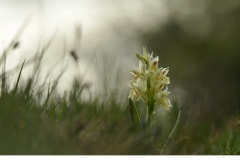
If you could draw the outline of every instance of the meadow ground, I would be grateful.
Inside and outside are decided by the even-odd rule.
[[[81,96],[89,91],[89,85],[78,80],[74,81],[72,89],[69,93],[62,96],[57,93],[56,87],[59,79],[57,79],[51,83],[46,83],[36,88],[36,83],[38,79],[36,72],[23,83],[20,83],[22,69],[19,68],[17,78],[12,88],[7,82],[8,78],[8,74],[3,70],[1,77],[0,114],[0,154],[3,155],[50,155],[103,155],[163,155],[201,154],[208,155],[231,154],[240,154],[240,119],[239,114],[230,116],[224,115],[220,119],[212,113],[210,115],[200,111],[196,114],[194,120],[191,116],[191,112],[188,107],[179,106],[176,97],[173,102],[173,109],[164,116],[161,114],[155,114],[153,118],[153,126],[151,132],[139,128],[131,122],[129,110],[128,94],[123,95],[120,102],[118,90],[106,93],[108,95],[104,99],[97,97],[85,99]],[[174,126],[180,109],[181,109],[181,117],[179,123],[167,143],[165,143]],[[144,120],[145,107],[140,107],[140,114]],[[139,103],[136,105],[140,106],[143,104]],[[37,72],[39,65],[36,65]],[[40,64],[37,59],[36,64]]]

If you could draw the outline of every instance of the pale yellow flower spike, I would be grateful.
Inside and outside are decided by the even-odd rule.
[[[145,46],[143,49],[143,54],[137,53],[136,52],[136,56],[139,60],[139,67],[134,67],[130,72],[134,74],[134,79],[130,81],[130,82],[129,86],[132,88],[129,94],[129,99],[130,97],[133,101],[137,101],[141,99],[149,108],[150,106],[150,114],[149,112],[150,116],[152,112],[154,107],[162,106],[165,110],[169,110],[173,107],[172,106],[169,99],[167,97],[170,93],[168,90],[167,85],[170,84],[170,80],[167,76],[169,69],[167,68],[158,68],[158,63],[159,59],[158,56],[154,58],[153,57],[153,53],[150,55],[147,50]],[[151,108],[151,105],[155,105]]]

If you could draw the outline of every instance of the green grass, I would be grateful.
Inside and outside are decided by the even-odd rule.
[[[129,111],[129,103],[127,99],[127,93],[121,102],[117,101],[118,89],[103,99],[99,97],[90,98],[87,100],[82,98],[82,95],[89,90],[89,85],[79,80],[74,81],[73,86],[69,93],[60,96],[57,92],[56,88],[62,74],[51,82],[44,82],[44,84],[36,87],[42,58],[46,50],[46,48],[35,57],[33,73],[25,82],[20,81],[22,77],[21,73],[27,62],[24,63],[14,70],[19,73],[14,86],[12,89],[6,81],[10,78],[5,69],[6,54],[4,54],[2,65],[3,69],[1,76],[0,115],[0,155],[11,154],[9,155],[24,154],[79,154],[89,155],[96,154],[111,154],[124,155],[168,154],[172,155],[179,154],[240,154],[240,119],[239,115],[229,117],[225,117],[220,120],[213,116],[210,120],[207,113],[197,114],[195,118],[190,117],[187,107],[179,106],[176,99],[173,102],[173,109],[163,117],[159,114],[155,114],[153,118],[153,128],[150,134],[132,123]],[[182,113],[179,123],[169,139],[167,144],[165,143],[174,126],[180,107]],[[144,113],[145,108],[141,107],[141,103],[138,103],[140,115]],[[140,119],[144,120],[144,116]],[[196,123],[192,124],[193,120]]]

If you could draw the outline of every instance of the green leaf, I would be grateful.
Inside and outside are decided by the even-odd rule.
[[[135,105],[131,98],[129,98],[129,109],[131,121],[134,123],[136,123],[142,128],[141,120],[140,119],[139,114]]]

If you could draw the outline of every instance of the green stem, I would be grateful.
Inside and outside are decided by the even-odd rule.
[[[150,78],[148,78],[147,81],[147,94],[148,98],[147,109],[147,113],[146,122],[149,133],[152,129],[151,130],[152,123],[152,114],[154,110],[154,102],[155,102],[153,98],[154,94],[153,92],[152,94],[151,87]]]
[[[151,120],[151,115],[152,115],[149,111],[149,106],[148,108],[146,120],[146,123],[149,124]]]
[[[148,114],[146,119],[146,123],[148,132],[151,132],[152,128],[152,119],[151,114]]]
[[[154,108],[154,101],[153,100],[149,100],[147,107],[147,115],[146,120],[148,131],[151,132],[152,128],[152,115]]]

